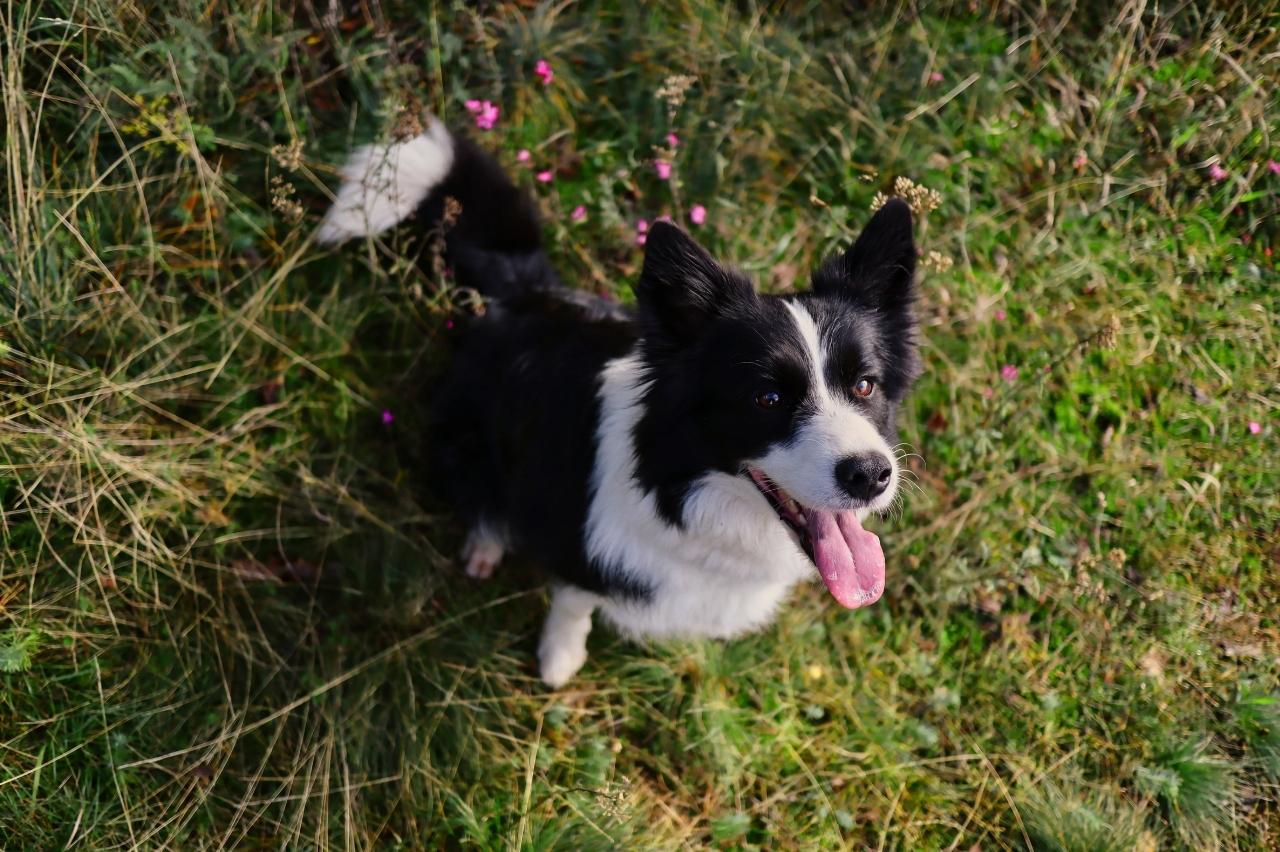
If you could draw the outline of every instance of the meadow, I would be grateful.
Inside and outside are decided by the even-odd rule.
[[[1280,6],[1267,2],[939,2],[873,4],[664,2],[498,3],[8,0],[0,7],[3,166],[0,182],[0,844],[6,848],[1253,849],[1280,845],[1280,226]],[[885,599],[864,611],[839,610],[820,586],[801,590],[773,628],[733,643],[681,642],[639,648],[597,628],[585,670],[560,692],[538,683],[533,652],[547,597],[537,567],[513,561],[486,585],[467,580],[456,561],[462,531],[430,496],[421,434],[431,383],[471,302],[395,234],[329,251],[312,241],[347,150],[411,127],[426,109],[484,141],[539,199],[555,263],[572,286],[628,301],[643,255],[642,222],[668,214],[771,292],[805,287],[809,268],[853,239],[880,195],[907,194],[920,212],[922,378],[901,419],[915,482],[898,513],[875,523],[890,565]]]

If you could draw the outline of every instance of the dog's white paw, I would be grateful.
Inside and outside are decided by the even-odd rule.
[[[585,643],[576,645],[543,643],[539,650],[540,672],[541,680],[550,687],[557,689],[565,685],[583,666],[588,656]]]
[[[474,579],[481,580],[490,578],[506,552],[503,545],[498,539],[487,534],[482,527],[472,530],[468,536],[461,555],[466,560],[465,571],[466,575]]]

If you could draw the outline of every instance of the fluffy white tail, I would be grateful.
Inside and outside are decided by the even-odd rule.
[[[376,235],[396,225],[411,215],[436,187],[446,179],[455,161],[454,139],[442,122],[431,116],[426,131],[404,142],[365,145],[353,151],[340,171],[343,180],[334,202],[318,228],[316,239],[320,244],[339,244],[353,238]]]

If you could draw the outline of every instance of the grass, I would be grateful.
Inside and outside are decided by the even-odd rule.
[[[900,4],[864,10],[688,0],[658,4],[298,4],[9,0],[0,11],[4,138],[0,259],[0,833],[13,848],[109,847],[928,848],[1270,848],[1280,841],[1280,620],[1280,288],[1276,267],[1280,57],[1275,4]],[[501,104],[499,126],[483,135],[540,198],[557,264],[574,285],[627,299],[640,261],[634,221],[707,207],[699,238],[773,290],[803,285],[807,269],[858,231],[875,196],[905,176],[941,196],[921,225],[925,375],[902,420],[921,489],[880,526],[892,574],[885,600],[867,611],[841,612],[818,589],[802,590],[773,629],[737,642],[634,647],[598,630],[583,674],[561,693],[537,685],[532,659],[544,598],[537,573],[517,562],[487,586],[468,583],[452,560],[460,539],[446,509],[422,498],[420,381],[447,358],[456,294],[417,270],[396,238],[326,253],[308,241],[347,149],[385,134],[419,105],[464,124],[467,97]],[[659,181],[651,164],[669,131],[679,134],[672,180]],[[539,57],[555,69],[548,87],[532,74]],[[671,75],[689,75],[682,100],[671,95]]]

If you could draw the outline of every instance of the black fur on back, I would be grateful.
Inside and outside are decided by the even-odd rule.
[[[501,319],[476,322],[455,357],[446,386],[434,404],[436,414],[433,441],[437,461],[432,476],[447,489],[450,502],[469,526],[484,522],[501,531],[513,547],[575,586],[605,594],[643,597],[646,589],[607,567],[590,564],[585,555],[582,526],[587,515],[600,409],[598,375],[605,362],[628,353],[636,338],[635,324],[615,319],[592,319],[579,307],[548,296],[539,304],[526,298],[517,310],[503,311]]]
[[[455,130],[455,162],[448,177],[417,212],[415,226],[425,232],[436,226],[448,196],[461,203],[461,215],[446,235],[446,258],[460,284],[475,289],[489,301],[486,314],[468,324],[443,385],[432,400],[431,480],[469,528],[483,522],[500,531],[510,546],[569,583],[604,595],[643,598],[647,587],[608,567],[591,564],[584,551],[583,524],[587,514],[599,416],[599,374],[605,363],[630,351],[638,338],[638,325],[617,303],[563,287],[541,247],[541,228],[533,200],[514,185],[493,157]]]

